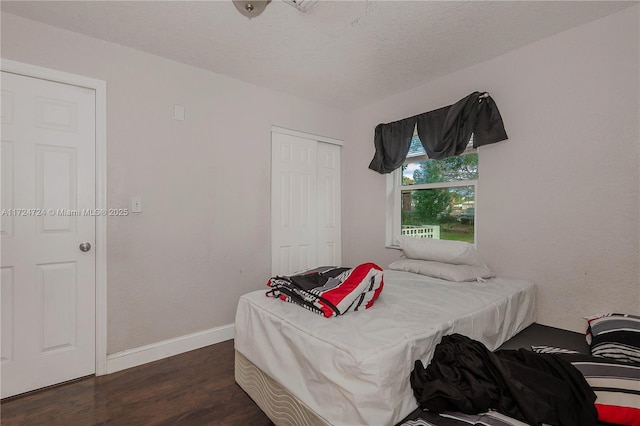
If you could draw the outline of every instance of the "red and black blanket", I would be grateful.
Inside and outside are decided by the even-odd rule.
[[[383,288],[383,269],[373,263],[365,263],[352,268],[329,266],[319,267],[299,274],[288,276],[278,276],[270,278],[267,284],[271,289],[265,294],[270,297],[275,297],[285,301],[297,304],[328,318],[344,314],[351,311],[356,311],[370,308],[378,297]]]

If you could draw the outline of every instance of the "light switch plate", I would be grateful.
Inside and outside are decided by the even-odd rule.
[[[142,203],[141,196],[137,195],[138,196],[132,196],[131,199],[131,211],[134,213],[141,213],[142,211]]]
[[[185,109],[184,105],[174,104],[173,109],[173,117],[175,120],[184,121],[185,119]]]

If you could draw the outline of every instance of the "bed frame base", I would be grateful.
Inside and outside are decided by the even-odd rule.
[[[235,381],[252,399],[276,426],[330,426],[330,424],[282,386],[271,378],[240,353],[236,349],[235,354]]]

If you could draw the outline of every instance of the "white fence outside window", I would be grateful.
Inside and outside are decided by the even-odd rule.
[[[404,235],[417,238],[423,238],[440,239],[440,225],[423,225],[421,226],[403,226],[401,230],[401,234]]]

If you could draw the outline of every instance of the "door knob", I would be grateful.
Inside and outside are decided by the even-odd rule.
[[[83,242],[79,245],[79,249],[84,252],[86,252],[90,250],[91,248],[91,244],[88,242]]]

